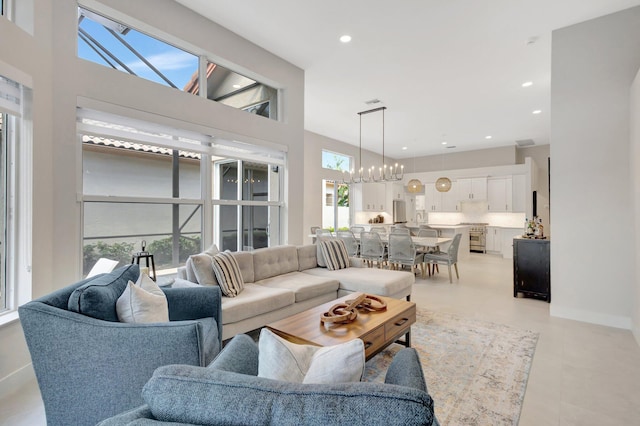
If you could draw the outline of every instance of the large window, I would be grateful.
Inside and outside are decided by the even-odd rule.
[[[78,57],[90,61],[196,95],[254,114],[277,120],[278,100],[278,91],[274,88],[237,73],[210,60],[204,55],[197,55],[136,30],[129,26],[83,8],[79,8],[78,37]]]
[[[323,180],[323,200],[322,223],[322,228],[334,230],[348,229],[350,225],[349,192],[349,185],[330,180]]]
[[[221,250],[247,250],[279,244],[280,188],[279,168],[284,162],[284,153],[234,141],[228,141],[180,129],[85,109],[78,109],[78,133],[82,146],[83,176],[83,274],[87,273],[100,257],[106,257],[126,263],[130,262],[132,253],[140,251],[143,239],[148,251],[153,254],[160,278],[171,273],[191,255],[202,250],[205,244],[216,243]],[[260,162],[260,158],[273,160]]]
[[[29,108],[31,99],[30,90],[13,80],[0,76],[0,287],[0,324],[17,315],[17,307],[31,298],[31,193],[31,121]]]

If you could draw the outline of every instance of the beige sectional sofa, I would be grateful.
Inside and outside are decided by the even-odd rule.
[[[363,292],[396,298],[409,298],[415,278],[411,272],[375,269],[359,267],[357,259],[352,259],[352,267],[333,271],[317,265],[324,264],[322,259],[318,262],[316,245],[293,246],[286,245],[260,249],[250,252],[236,252],[232,254],[238,263],[244,283],[244,289],[237,297],[222,297],[222,305],[223,341],[235,335],[253,330],[275,321],[335,299],[353,292]],[[178,278],[187,279],[187,271],[182,267],[178,272]]]

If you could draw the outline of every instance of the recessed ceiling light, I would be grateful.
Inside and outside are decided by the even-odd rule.
[[[531,81],[526,81],[528,82],[524,82],[522,85],[522,87],[529,87],[533,85],[533,82]]]
[[[406,150],[409,148],[405,146],[401,148],[403,149],[401,150]]]
[[[539,114],[543,111],[539,110],[536,110],[532,111],[532,114]]]
[[[443,145],[447,145],[447,143],[448,142],[444,141],[440,143]]]
[[[492,136],[491,135],[487,135],[486,137],[485,135],[485,139],[492,139]]]
[[[232,87],[236,89],[243,87],[239,84],[233,84],[233,85]]]
[[[351,41],[351,39],[352,39],[350,35],[342,35],[339,40],[343,43],[347,43]]]

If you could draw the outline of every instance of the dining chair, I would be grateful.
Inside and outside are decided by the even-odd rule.
[[[432,238],[438,238],[438,231],[434,229],[419,228],[417,237]],[[439,245],[434,247],[426,247],[418,249],[418,253],[423,255],[429,253],[439,252],[440,250]],[[430,264],[424,264],[423,273],[426,267],[429,277],[432,273]],[[438,268],[437,264],[433,267]]]
[[[357,257],[359,254],[359,244],[353,232],[349,230],[339,230],[336,234],[337,238],[343,241],[345,245],[347,252],[350,257]]]
[[[424,272],[423,254],[417,252],[414,242],[409,234],[397,233],[392,232],[389,236],[388,249],[388,261],[391,269],[398,269],[402,266],[410,266],[413,273],[414,271],[419,264],[423,276]]]
[[[405,227],[394,227],[393,229],[392,227],[391,234],[393,234],[410,235],[410,229]]]
[[[351,233],[352,231],[354,235],[358,235],[365,231],[365,228],[362,226],[351,226],[350,229]]]
[[[332,231],[328,229],[322,228],[318,229],[317,228],[315,233],[316,235],[317,236],[332,237],[333,235]]]
[[[380,236],[377,232],[362,232],[360,236],[360,257],[366,261],[368,266],[372,267],[374,260],[380,269],[384,264],[386,259],[385,247]]]
[[[387,230],[385,227],[381,226],[373,226],[370,228],[370,232],[376,232],[376,233],[385,235],[387,234]]]
[[[451,284],[452,282],[451,265],[453,265],[455,269],[457,279],[459,279],[459,273],[457,265],[458,257],[458,250],[461,238],[461,234],[456,234],[453,239],[453,240],[448,249],[447,252],[443,252],[431,253],[424,254],[424,260],[425,264],[429,263],[434,265],[441,264],[445,264],[448,266],[449,278]]]
[[[419,225],[419,229],[430,230],[435,230],[437,233],[439,237],[441,234],[439,230],[430,226],[431,225],[421,224],[423,225]]]

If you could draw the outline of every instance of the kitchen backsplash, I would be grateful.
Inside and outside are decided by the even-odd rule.
[[[487,211],[487,202],[461,202],[462,212],[434,212],[424,213],[428,217],[427,222],[433,224],[440,224],[453,225],[461,223],[487,223],[492,226],[496,226],[517,228],[524,227],[525,213],[518,213],[496,212],[492,213]]]

